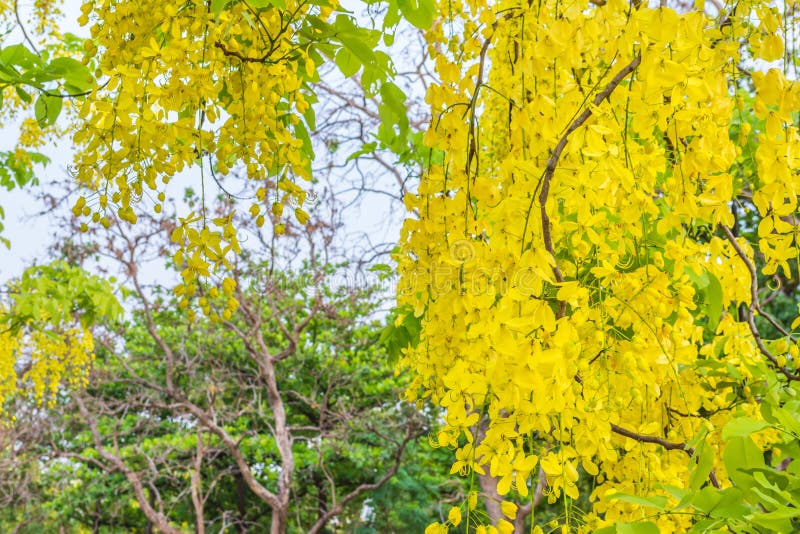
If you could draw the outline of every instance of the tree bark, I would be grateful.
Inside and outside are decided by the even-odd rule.
[[[485,508],[491,524],[496,525],[499,520],[504,518],[501,510],[500,503],[503,499],[497,492],[498,479],[487,474],[481,475],[479,473],[478,478],[482,493],[484,497]]]

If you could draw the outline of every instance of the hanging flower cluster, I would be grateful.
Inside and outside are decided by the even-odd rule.
[[[171,238],[179,246],[173,260],[181,270],[183,281],[176,290],[185,307],[199,288],[199,283],[241,250],[231,216],[211,218],[205,212],[205,189],[237,167],[254,186],[253,203],[248,210],[259,227],[271,216],[281,218],[285,204],[295,205],[295,217],[303,224],[309,215],[302,208],[306,192],[297,182],[311,179],[310,164],[312,153],[306,125],[313,124],[312,96],[304,84],[315,79],[316,64],[322,60],[316,46],[329,38],[336,3],[297,0],[213,2],[155,1],[134,2],[107,0],[84,3],[80,23],[91,23],[91,39],[85,43],[86,58],[97,58],[100,87],[83,102],[79,114],[82,126],[73,137],[80,148],[75,167],[75,180],[96,193],[79,199],[72,210],[76,214],[108,227],[110,212],[132,225],[137,221],[136,204],[143,200],[146,208],[160,214],[165,197],[165,185],[183,170],[200,176],[194,183],[202,195],[200,210],[181,219]]]
[[[589,487],[592,512],[578,520],[566,513],[562,525],[587,529],[650,517],[663,532],[685,532],[696,519],[692,514],[654,514],[641,501],[619,495],[654,496],[675,506],[686,489],[729,487],[722,430],[735,414],[761,420],[759,400],[750,387],[756,383],[797,391],[796,346],[789,327],[777,326],[779,340],[768,340],[759,332],[765,312],[759,300],[764,275],[798,279],[788,263],[798,257],[797,195],[800,191],[800,139],[797,116],[800,105],[800,84],[786,77],[791,61],[778,63],[797,38],[796,6],[746,0],[727,12],[647,7],[636,2],[450,0],[439,3],[441,16],[427,36],[440,80],[426,94],[433,118],[425,143],[444,153],[443,163],[429,167],[407,207],[416,214],[404,223],[398,302],[421,321],[420,343],[407,349],[401,364],[414,375],[407,397],[420,403],[427,399],[447,410],[434,442],[455,449],[454,474],[493,477],[505,505],[530,503],[541,476],[549,502],[575,500]],[[780,438],[767,429],[752,438],[765,451]],[[482,530],[512,532],[513,514]],[[436,524],[430,529],[447,531],[447,524]]]

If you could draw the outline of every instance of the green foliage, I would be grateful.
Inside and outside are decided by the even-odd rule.
[[[436,4],[431,0],[389,0],[386,17],[386,24],[390,26],[395,24],[403,18],[416,27],[422,30],[430,29],[436,12]]]
[[[49,59],[46,49],[41,55],[35,54],[22,44],[16,44],[0,49],[0,83],[4,86],[13,86],[22,101],[28,104],[34,101],[31,91],[38,93],[35,107],[36,117],[42,127],[54,123],[61,111],[61,99],[69,97],[80,96],[91,90],[95,84],[95,79],[88,67],[79,61],[69,57],[56,57]]]
[[[123,353],[110,352],[108,345],[98,350],[92,377],[82,401],[97,418],[97,428],[108,447],[158,491],[174,525],[194,524],[194,512],[187,488],[199,437],[205,450],[201,476],[206,488],[205,516],[208,528],[225,520],[257,532],[269,529],[270,509],[246,489],[225,445],[191,418],[170,407],[170,398],[147,384],[164,385],[171,371],[178,394],[215,414],[216,421],[236,440],[247,463],[253,466],[261,483],[274,491],[278,466],[281,459],[271,428],[274,423],[266,395],[258,379],[258,366],[240,337],[220,323],[204,319],[188,322],[171,298],[154,302],[150,317],[161,340],[182,356],[173,370],[155,363],[164,357],[162,347],[153,336],[144,309],[133,302],[132,319],[116,331]],[[263,264],[253,264],[246,273],[247,302],[264,307],[263,341],[274,355],[286,344],[278,326],[307,317],[310,304],[321,297],[330,311],[314,315],[298,340],[296,352],[277,366],[279,389],[284,393],[288,424],[295,429],[293,450],[295,463],[289,532],[304,532],[334,498],[338,500],[361,484],[375,482],[392,465],[395,443],[386,440],[400,439],[404,426],[415,417],[412,408],[396,400],[406,381],[395,374],[380,342],[380,324],[364,320],[377,306],[370,288],[355,293],[320,283],[311,293],[308,273],[272,272]],[[100,523],[109,532],[139,531],[147,526],[126,477],[99,467],[103,462],[87,426],[68,397],[49,414],[52,440],[43,440],[28,465],[35,466],[39,499],[24,512],[36,518],[19,532],[32,532],[46,528],[79,531]],[[435,514],[442,496],[462,491],[446,481],[446,451],[430,448],[424,440],[412,442],[394,480],[350,503],[337,518],[338,524],[348,532],[421,532]],[[49,284],[35,281],[50,272],[69,279],[62,264],[25,279],[36,294],[49,294]],[[97,288],[84,280],[82,308],[93,308],[100,315]],[[10,508],[0,514],[0,528],[13,527],[22,509]],[[269,302],[257,298],[266,286],[273,288]],[[231,320],[241,329],[248,328],[240,315]],[[56,460],[60,454],[74,459],[67,462]]]
[[[420,319],[413,313],[413,309],[410,306],[396,307],[389,316],[387,320],[387,324],[381,332],[380,341],[384,346],[393,363],[398,361],[404,349],[418,345],[421,328]]]
[[[49,164],[49,158],[40,153],[33,151],[0,151],[0,188],[10,191],[16,188],[22,188],[29,184],[36,185],[38,182],[34,174],[32,166],[25,161],[21,161],[19,157],[23,156],[32,163],[43,165]],[[4,227],[2,222],[5,217],[5,212],[1,204],[0,206],[0,234],[2,234]],[[0,235],[0,241],[6,248],[10,248],[10,241]]]
[[[67,52],[77,52],[82,46],[82,41],[71,34],[67,33],[58,47],[53,47],[55,54],[48,47],[37,54],[21,43],[0,48],[0,88],[13,87],[23,106],[33,105],[34,116],[40,127],[45,128],[54,124],[62,112],[64,99],[84,96],[95,87],[95,79],[89,67],[76,59],[56,54]],[[10,190],[36,184],[32,164],[45,164],[49,162],[48,158],[37,152],[20,148],[12,151],[0,151],[0,188]],[[4,228],[2,221],[6,213],[0,205],[0,235]],[[0,236],[0,243],[10,249],[10,241]],[[2,90],[0,92],[0,110],[4,106]]]
[[[81,268],[70,265],[61,259],[46,265],[29,267],[13,286],[10,312],[4,317],[15,334],[22,326],[46,323],[57,325],[79,322],[83,327],[90,327],[98,318],[110,321],[120,317],[122,312],[122,307],[114,295],[111,283],[103,278],[89,274]]]
[[[10,191],[16,188],[22,188],[29,184],[34,185],[38,183],[31,167],[20,161],[20,154],[14,151],[0,151],[0,187]],[[39,152],[31,151],[24,151],[25,156],[33,163],[42,165],[46,165],[50,162],[49,158]]]

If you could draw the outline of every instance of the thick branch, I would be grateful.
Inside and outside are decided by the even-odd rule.
[[[469,105],[469,110],[470,116],[469,121],[468,142],[465,175],[469,180],[470,170],[472,159],[478,157],[477,148],[477,140],[475,139],[477,99],[481,88],[483,84],[483,76],[486,57],[492,36],[490,36],[484,42],[481,49],[479,57],[479,65],[476,86]]]
[[[195,458],[193,467],[190,471],[190,478],[191,482],[190,486],[192,503],[195,511],[195,534],[205,534],[204,504],[205,500],[202,494],[202,483],[201,474],[204,452],[202,438],[202,433],[198,430]]]
[[[169,534],[181,534],[180,530],[173,528],[169,523],[169,519],[154,509],[149,500],[145,494],[144,487],[137,473],[133,470],[119,457],[113,454],[106,449],[97,426],[97,421],[89,413],[80,396],[76,396],[76,402],[82,416],[87,422],[98,454],[124,475],[133,488],[140,508],[150,522],[160,531]]]
[[[209,414],[193,403],[184,399],[175,399],[179,401],[179,405],[185,409],[191,414],[202,424],[218,437],[225,444],[228,451],[233,458],[245,483],[252,492],[260,499],[273,509],[273,511],[280,508],[281,504],[277,496],[262,485],[255,477],[247,462],[239,448],[239,443],[223,428],[214,422]]]
[[[648,443],[657,444],[668,450],[684,450],[690,453],[686,448],[686,443],[676,442],[671,442],[660,437],[640,434],[611,423],[611,430],[616,433],[642,443]]]
[[[648,443],[657,444],[668,450],[682,450],[692,457],[695,453],[695,449],[687,446],[686,442],[672,442],[662,438],[654,436],[640,434],[611,423],[611,430],[615,433],[642,443]],[[720,484],[713,469],[709,472],[708,479],[715,488],[720,488]]]
[[[602,91],[596,95],[592,102],[592,106],[586,107],[583,111],[569,126],[557,143],[547,162],[542,180],[540,193],[538,198],[541,212],[542,231],[545,247],[555,261],[555,253],[552,241],[550,219],[546,209],[546,205],[549,195],[550,185],[560,158],[567,144],[570,134],[582,126],[593,114],[593,108],[599,105],[610,96],[623,80],[637,68],[641,62],[641,54],[637,54],[634,59],[619,71]],[[557,282],[563,282],[563,276],[557,264],[552,268]]]

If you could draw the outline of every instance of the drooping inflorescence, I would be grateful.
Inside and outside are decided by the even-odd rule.
[[[797,392],[796,347],[789,325],[766,323],[762,302],[766,276],[796,281],[797,221],[800,85],[789,77],[796,37],[796,5],[741,1],[725,9],[650,7],[640,3],[544,0],[537,2],[440,2],[441,17],[427,36],[440,80],[426,93],[433,117],[425,142],[444,153],[443,164],[430,166],[407,206],[418,214],[405,221],[399,264],[399,303],[422,322],[419,344],[406,350],[401,364],[413,373],[410,400],[429,400],[447,410],[443,425],[431,439],[455,450],[454,474],[493,477],[500,497],[524,505],[542,497],[570,503],[589,491],[592,512],[580,518],[565,511],[561,526],[593,529],[622,522],[651,521],[665,532],[683,532],[703,514],[670,512],[687,492],[728,489],[736,476],[726,472],[727,460],[744,437],[721,431],[736,417],[762,422],[752,440],[763,450],[775,450],[774,465],[787,455],[777,444],[790,442],[763,413],[763,399],[780,391]],[[655,512],[640,500],[619,495],[656,498],[662,509]],[[513,517],[506,516],[492,527],[511,533]]]

